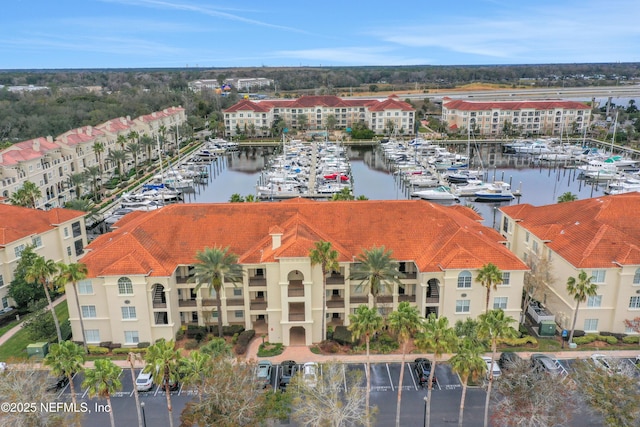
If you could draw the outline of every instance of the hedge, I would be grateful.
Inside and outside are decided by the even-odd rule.
[[[582,345],[591,343],[595,341],[600,341],[605,342],[612,345],[618,343],[618,339],[613,336],[605,336],[594,334],[588,334],[584,336],[575,338],[574,336],[573,342],[578,345]]]
[[[528,344],[538,345],[538,340],[534,337],[526,335],[521,338],[508,338],[499,340],[499,342],[508,346],[515,347],[519,347]]]
[[[89,354],[98,355],[104,355],[109,353],[110,352],[109,348],[96,346],[88,346],[88,348]]]
[[[199,341],[195,339],[190,339],[185,342],[184,347],[187,350],[192,350],[197,348],[199,344]]]
[[[116,355],[132,353],[145,353],[147,349],[145,348],[114,348],[112,351],[113,354]]]
[[[333,340],[343,345],[350,345],[353,343],[351,331],[345,326],[337,326],[333,334]]]
[[[244,326],[240,325],[229,325],[227,326],[223,326],[223,335],[226,336],[234,336],[235,334],[239,334],[246,330],[245,329]]]
[[[245,353],[247,349],[248,345],[251,340],[255,335],[255,330],[245,330],[238,336],[238,340],[234,350],[236,354],[241,355]]]
[[[622,342],[628,344],[636,344],[640,343],[640,336],[625,336],[627,337],[622,338]]]

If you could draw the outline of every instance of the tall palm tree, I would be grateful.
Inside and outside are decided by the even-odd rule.
[[[83,173],[86,180],[90,180],[92,185],[92,190],[94,194],[95,200],[99,200],[97,198],[99,193],[98,182],[98,177],[101,177],[101,171],[99,166],[94,165],[86,168]],[[102,185],[100,183],[100,188]]]
[[[431,397],[433,385],[433,380],[435,373],[437,361],[442,354],[453,352],[457,344],[457,337],[453,328],[449,326],[447,317],[436,318],[436,315],[432,313],[428,316],[424,325],[423,332],[419,333],[415,341],[415,345],[422,350],[433,352],[433,358],[430,375],[428,380],[426,426],[429,427],[430,423],[431,405]]]
[[[350,280],[360,281],[356,289],[366,286],[373,299],[373,307],[377,308],[377,299],[379,294],[383,287],[390,290],[393,284],[404,286],[399,279],[405,276],[399,269],[399,263],[392,259],[392,250],[386,251],[384,246],[380,247],[374,247],[369,250],[364,250],[356,259],[357,263],[351,268]]]
[[[369,420],[370,394],[370,342],[371,336],[382,329],[384,325],[384,319],[380,315],[375,308],[371,308],[363,304],[356,309],[355,313],[349,315],[350,323],[348,328],[352,333],[353,340],[359,340],[363,335],[365,339],[367,359],[366,366],[367,372],[366,379],[367,383],[366,404],[367,420]]]
[[[207,372],[209,371],[208,367],[212,357],[208,354],[195,350],[190,353],[188,358],[182,360],[184,361],[181,367],[181,371],[183,382],[186,384],[191,384],[197,386],[199,401],[202,402],[203,394],[203,388]]]
[[[120,145],[121,150],[123,150],[125,149],[125,145],[127,141],[127,139],[125,135],[120,134],[117,136],[116,143]]]
[[[76,194],[76,198],[81,198],[82,188],[82,184],[86,183],[87,179],[86,175],[82,172],[75,172],[77,173],[72,173],[68,175],[68,179],[69,183],[73,187]]]
[[[124,162],[127,160],[128,154],[125,150],[111,150],[106,158],[110,161],[117,164],[118,170],[118,174],[121,179],[125,175],[124,166]]]
[[[81,309],[78,297],[77,286],[77,282],[84,280],[87,276],[87,268],[85,264],[81,263],[76,263],[66,264],[61,262],[57,264],[58,273],[55,282],[57,286],[64,288],[69,283],[71,283],[73,291],[79,318],[81,331],[82,341],[85,352],[88,352],[85,335],[85,331]]]
[[[25,181],[23,185],[15,192],[10,195],[9,200],[11,204],[18,206],[28,207],[35,208],[37,205],[37,200],[42,197],[42,193],[38,186],[30,181]]]
[[[574,201],[578,199],[577,195],[571,192],[565,192],[557,198],[557,203],[562,203],[567,202]]]
[[[75,407],[78,407],[77,402],[74,384],[72,380],[75,374],[84,370],[85,354],[83,349],[71,341],[63,341],[57,344],[52,344],[49,349],[49,353],[45,357],[43,362],[45,366],[49,366],[53,374],[59,376],[64,375],[68,378],[71,394],[72,401]],[[80,426],[79,420],[76,416],[76,424]]]
[[[133,385],[136,381],[136,378],[134,368],[137,361],[143,362],[143,359],[140,353],[129,352],[127,358],[127,362],[129,362],[130,368],[130,373]],[[138,422],[138,427],[143,427],[143,420],[137,387],[134,387],[133,390],[136,406]]]
[[[95,155],[96,156],[96,160],[100,169],[100,174],[101,176],[104,172],[104,166],[102,160],[102,154],[104,153],[105,149],[105,144],[100,142],[95,142],[92,147]]]
[[[138,132],[134,130],[132,130],[127,134],[126,138],[132,143],[136,143],[139,141],[139,137],[140,137]]]
[[[485,401],[484,422],[484,427],[488,427],[488,413],[492,387],[494,379],[493,372],[493,366],[496,360],[497,344],[498,339],[507,338],[512,338],[516,336],[516,331],[511,326],[516,320],[510,316],[506,315],[502,309],[495,309],[479,315],[478,338],[490,339],[491,347],[491,361],[489,371],[487,392]]]
[[[147,161],[151,161],[152,150],[155,145],[155,142],[152,137],[146,134],[144,134],[140,137],[139,144],[145,149],[147,156]]]
[[[98,397],[106,399],[109,408],[114,408],[111,404],[111,395],[122,388],[122,384],[118,377],[122,370],[109,359],[97,359],[94,363],[94,368],[85,371],[85,378],[82,384],[83,387],[87,388],[89,397]],[[108,410],[109,414],[111,427],[115,427],[115,423],[113,410]]]
[[[128,144],[127,143],[126,150],[129,154],[130,153],[134,161],[134,170],[136,174],[135,176],[137,176],[138,166],[138,156],[140,152],[142,146],[138,143],[132,142]]]
[[[484,347],[478,346],[476,342],[466,336],[462,341],[458,347],[457,353],[449,360],[449,364],[453,372],[458,374],[462,383],[462,394],[460,402],[458,427],[462,427],[466,394],[468,382],[470,378],[476,379],[482,376],[485,372],[487,368],[485,361],[481,358],[480,354]]]
[[[165,149],[164,148],[164,147],[166,140],[166,135],[167,129],[165,125],[161,125],[160,127],[159,125],[158,131],[160,135],[160,140],[161,148]]]
[[[42,285],[47,299],[49,310],[51,311],[56,329],[58,343],[62,343],[62,338],[60,324],[54,309],[49,291],[54,285],[50,279],[57,273],[58,269],[56,263],[52,260],[47,260],[43,257],[39,255],[34,261],[26,270],[25,279],[28,282]]]
[[[585,302],[588,297],[597,295],[598,286],[591,282],[594,277],[589,277],[585,271],[582,269],[577,278],[571,277],[567,278],[567,291],[573,298],[576,302],[571,332],[569,337],[569,341],[571,344],[573,337],[580,303]]]
[[[497,289],[497,284],[502,283],[503,277],[501,270],[495,265],[491,263],[487,263],[478,272],[475,281],[481,283],[481,285],[487,289],[486,296],[486,304],[485,313],[489,311],[490,294],[492,289],[495,290]]]
[[[197,282],[195,289],[196,293],[206,283],[210,291],[213,289],[216,293],[216,304],[219,336],[223,337],[222,305],[221,300],[221,294],[223,291],[223,280],[226,279],[232,282],[234,285],[242,279],[243,273],[242,267],[237,264],[238,256],[229,252],[229,247],[223,248],[216,247],[212,248],[205,247],[204,251],[198,251],[195,257],[197,261],[195,265],[195,278]]]
[[[402,363],[400,373],[397,395],[396,422],[396,427],[400,427],[400,414],[402,391],[402,386],[404,373],[406,352],[406,348],[410,338],[416,334],[422,327],[423,321],[417,307],[411,306],[409,302],[405,301],[398,304],[397,310],[390,313],[388,320],[389,331],[397,336],[398,341],[402,347]]]
[[[332,248],[332,244],[330,242],[322,241],[318,241],[314,243],[315,248],[310,250],[309,255],[312,267],[316,265],[320,265],[323,279],[322,288],[322,293],[323,297],[321,330],[322,332],[322,341],[326,340],[326,286],[327,276],[332,271],[339,269],[338,258],[338,252]]]
[[[178,381],[179,377],[179,368],[182,357],[179,350],[175,348],[175,344],[174,340],[168,341],[161,339],[147,349],[145,356],[146,367],[142,370],[147,373],[152,373],[154,382],[159,386],[164,387],[169,415],[169,421],[170,427],[173,427],[173,420],[170,387],[170,382]]]

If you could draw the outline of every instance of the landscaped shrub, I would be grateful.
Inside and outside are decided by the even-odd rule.
[[[104,355],[109,353],[110,352],[109,348],[96,346],[88,346],[88,348],[89,354],[96,355]]]
[[[150,346],[150,343],[148,342],[139,342],[137,345],[138,348],[146,348]]]
[[[193,325],[189,325],[187,329],[185,334],[187,338],[194,339],[201,341],[207,334],[207,328],[204,326]]]
[[[238,341],[236,345],[234,351],[235,349],[236,354],[240,355],[245,353],[247,349],[248,345],[251,340],[255,335],[255,330],[246,330],[241,333],[238,337]]]
[[[184,330],[181,329],[176,332],[176,341],[179,341],[183,339],[185,335],[185,334]]]
[[[600,332],[600,335],[603,336],[612,336],[616,338],[620,341],[621,340],[628,335],[624,334],[625,333],[617,333],[609,332],[603,331],[605,332]]]
[[[146,352],[146,348],[116,348],[111,352],[115,355],[118,355],[132,353],[144,353]]]
[[[518,347],[523,346],[529,344],[537,345],[538,343],[537,338],[527,335],[520,338],[508,338],[500,340],[499,341],[504,344],[508,346],[514,347]]]
[[[607,344],[613,345],[618,343],[618,339],[613,336],[606,336],[594,334],[588,334],[582,337],[574,338],[573,342],[578,345],[582,345],[591,343],[595,341],[599,341],[609,343]]]
[[[200,342],[195,339],[190,339],[185,342],[184,347],[187,350],[192,350],[198,347],[199,343]]]
[[[353,343],[351,331],[345,326],[337,326],[334,332],[333,336],[333,340],[343,345],[350,345]]]
[[[272,344],[267,341],[259,346],[257,354],[258,357],[270,357],[280,355],[284,350],[283,344],[279,343]]]
[[[622,342],[628,344],[636,344],[640,343],[640,336],[624,336],[626,337],[622,338]]]
[[[239,334],[245,330],[244,326],[240,325],[230,325],[226,326],[223,326],[223,335],[226,336],[232,336],[236,334]]]
[[[323,353],[336,353],[338,352],[340,348],[338,344],[334,341],[324,341],[319,344],[319,346]]]
[[[585,332],[582,330],[575,330],[573,335],[574,339],[576,337],[581,337],[585,336]]]

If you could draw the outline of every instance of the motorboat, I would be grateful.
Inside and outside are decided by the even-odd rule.
[[[435,188],[431,189],[416,191],[411,193],[411,196],[420,198],[424,200],[457,200],[459,197],[452,193],[451,188],[442,185]]]
[[[476,201],[506,201],[511,200],[515,197],[511,191],[510,185],[508,183],[497,181],[488,185],[486,189],[475,192]]]
[[[515,153],[520,154],[538,154],[551,153],[553,152],[545,142],[537,141],[527,141],[522,145],[513,147]]]
[[[470,180],[464,185],[452,185],[452,193],[459,197],[471,197],[475,196],[477,192],[485,190],[489,187],[489,183],[484,182],[480,180]]]

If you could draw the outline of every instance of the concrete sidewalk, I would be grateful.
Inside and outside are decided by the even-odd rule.
[[[15,335],[18,331],[22,329],[24,323],[23,319],[19,324],[14,327],[6,332],[1,336],[0,337],[0,345],[2,345],[9,339]],[[60,297],[54,301],[53,300],[53,305],[54,307],[66,300],[67,297],[66,294]]]

